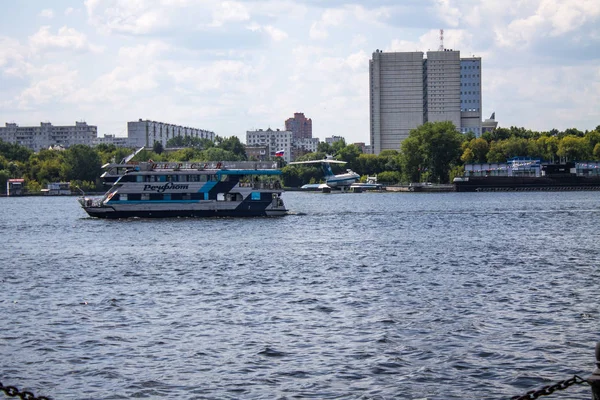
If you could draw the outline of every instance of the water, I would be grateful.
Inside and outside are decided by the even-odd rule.
[[[326,194],[285,192],[285,203],[295,214],[282,218],[232,219],[102,220],[88,218],[73,198],[0,198],[0,316],[0,382],[59,399],[293,399],[504,399],[581,374],[585,378],[593,371],[599,319],[600,199],[597,192],[538,193]],[[569,399],[590,399],[588,386],[573,386],[565,393]]]

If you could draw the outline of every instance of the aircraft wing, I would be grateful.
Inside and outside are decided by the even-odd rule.
[[[348,162],[329,159],[324,159],[322,160],[300,161],[296,162],[291,162],[287,164],[289,165],[308,164],[319,164],[323,163],[338,164],[345,164]]]

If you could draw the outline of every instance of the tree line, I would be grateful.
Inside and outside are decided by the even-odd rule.
[[[600,161],[600,126],[591,131],[581,131],[573,128],[562,131],[555,130],[540,132],[514,127],[496,129],[477,138],[472,134],[460,134],[451,122],[425,123],[411,131],[398,150],[384,150],[379,155],[363,154],[359,147],[341,140],[331,144],[320,142],[316,152],[301,156],[297,161],[317,160],[330,156],[347,163],[343,168],[339,167],[337,172],[345,168],[351,169],[361,175],[363,181],[369,176],[377,176],[379,182],[394,183],[424,182],[447,183],[455,176],[462,175],[466,163],[504,162],[510,158],[519,156],[535,158],[552,163],[571,161]],[[69,181],[86,191],[103,190],[100,180],[103,163],[118,162],[134,150],[104,144],[93,147],[78,145],[62,150],[42,150],[36,153],[23,146],[0,141],[0,192],[5,193],[7,179],[12,178],[24,178],[29,192],[37,192],[49,182]],[[187,137],[177,137],[168,141],[166,149],[157,141],[151,150],[144,150],[137,154],[134,161],[239,161],[248,160],[244,146],[236,136],[225,138],[217,136],[214,141]],[[289,166],[281,161],[284,186],[297,187],[307,183],[318,183],[324,178],[320,167],[304,165]]]

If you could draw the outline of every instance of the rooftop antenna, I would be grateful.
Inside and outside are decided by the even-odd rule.
[[[440,37],[440,42],[439,51],[444,51],[443,38],[444,30],[442,29],[440,29],[440,34],[439,39]]]

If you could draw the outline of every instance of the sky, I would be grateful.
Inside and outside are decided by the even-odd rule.
[[[443,47],[461,51],[461,57],[482,57],[482,111],[485,119],[494,111],[500,127],[517,126],[539,131],[573,128],[590,131],[600,124],[600,0],[374,0],[354,1],[328,0],[268,0],[242,1],[185,0],[30,0],[0,2],[0,124],[14,122],[21,126],[39,126],[40,122],[71,126],[79,120],[98,127],[98,134],[127,135],[127,122],[145,119],[210,130],[223,137],[238,136],[243,143],[248,130],[285,128],[284,121],[300,111],[313,121],[313,137],[343,136],[347,143],[369,142],[369,61],[374,51],[436,51],[440,45],[440,29],[444,29]]]

